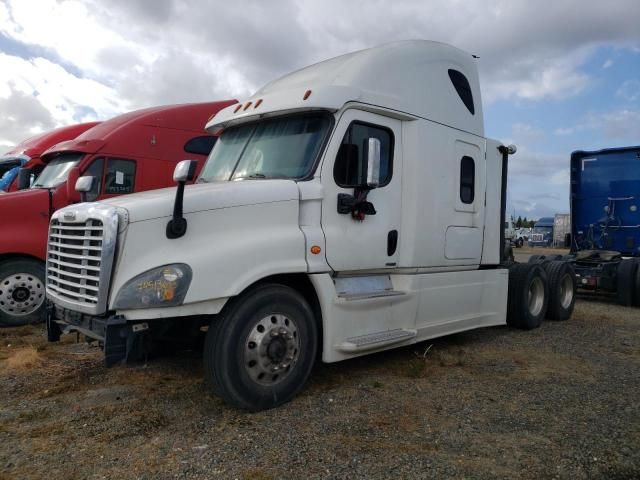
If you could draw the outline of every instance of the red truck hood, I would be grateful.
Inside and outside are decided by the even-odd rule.
[[[41,223],[45,218],[48,224],[49,212],[49,192],[45,189],[29,189],[25,190],[0,194],[0,238],[12,234],[12,227],[18,224],[22,225],[36,223]]]

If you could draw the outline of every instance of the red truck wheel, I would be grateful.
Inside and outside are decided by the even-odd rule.
[[[44,281],[45,273],[44,265],[40,262],[28,259],[14,259],[0,263],[0,326],[20,326],[38,322],[43,320],[43,312],[45,297],[45,285]]]

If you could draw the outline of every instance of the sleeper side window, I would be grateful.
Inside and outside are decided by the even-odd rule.
[[[460,98],[466,107],[473,116],[475,112],[472,91],[469,82],[465,75],[458,71],[457,70],[449,69],[448,72],[449,77],[454,87]]]
[[[104,166],[104,158],[98,158],[92,162],[82,175],[85,176],[90,176],[94,177],[92,185],[91,190],[86,193],[86,200],[90,202],[95,200],[99,197],[101,189],[102,183],[103,174]]]
[[[473,158],[464,155],[461,160],[460,169],[460,200],[467,205],[473,203],[475,194],[475,164]]]
[[[366,184],[368,147],[368,138],[375,138],[379,140],[381,148],[380,169],[380,187],[387,185],[390,181],[392,176],[393,146],[393,133],[387,128],[354,121],[347,130],[340,146],[334,166],[334,179],[340,187],[348,188],[361,186]]]
[[[135,161],[119,159],[108,159],[105,177],[105,194],[122,194],[133,193],[135,186],[135,181],[136,165]]]

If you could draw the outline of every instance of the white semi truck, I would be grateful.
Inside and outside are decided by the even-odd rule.
[[[49,340],[56,341],[61,333],[79,332],[102,343],[107,364],[142,355],[156,342],[206,332],[204,359],[206,380],[228,403],[252,411],[286,403],[302,389],[317,358],[334,362],[474,328],[506,324],[527,330],[539,326],[543,318],[568,319],[574,307],[575,277],[567,263],[513,264],[503,260],[507,157],[516,149],[485,138],[476,59],[455,47],[428,41],[403,41],[344,55],[299,70],[272,82],[241,103],[220,111],[206,124],[207,131],[221,135],[195,185],[184,186],[194,173],[191,161],[180,162],[174,174],[178,187],[67,207],[55,213],[50,223],[47,274]],[[78,189],[90,182],[80,179]]]

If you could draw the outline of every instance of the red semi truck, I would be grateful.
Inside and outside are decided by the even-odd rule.
[[[7,171],[21,168],[26,168],[35,178],[44,169],[44,163],[41,158],[44,151],[61,142],[74,139],[79,135],[99,124],[99,122],[90,122],[62,127],[30,137],[17,145],[0,157],[0,178]],[[6,191],[14,191],[18,189],[16,180],[17,172],[11,176],[12,180],[7,182]]]
[[[173,172],[177,162],[187,157],[197,160],[199,170],[217,139],[204,130],[205,123],[219,110],[237,102],[230,100],[226,101],[157,107],[127,113],[97,125],[74,139],[58,144],[41,154],[45,167],[30,188],[0,196],[0,326],[20,325],[43,320],[45,293],[45,265],[49,219],[53,212],[65,206],[81,201],[81,194],[75,190],[76,181],[82,176],[90,176],[94,179],[90,190],[84,193],[83,200],[94,201],[119,195],[171,186]]]

